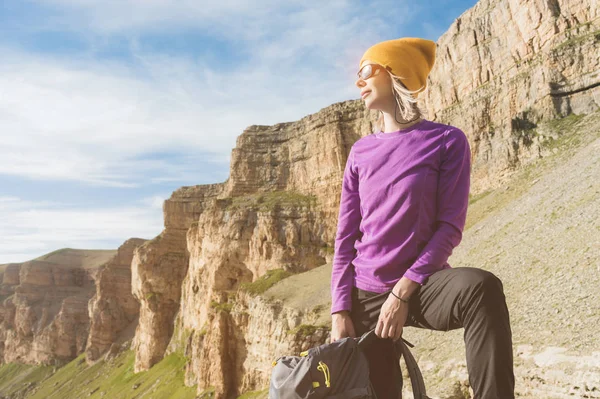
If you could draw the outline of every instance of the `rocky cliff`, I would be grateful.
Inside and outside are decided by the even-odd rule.
[[[131,289],[132,285],[131,268],[134,250],[147,241],[137,238],[132,238],[123,243],[115,255],[101,267],[95,278],[95,294],[88,302],[88,313],[90,322],[88,339],[86,345],[86,360],[91,363],[95,361],[114,345],[118,346],[122,341],[132,338],[132,330],[137,324],[140,304],[134,297]]]
[[[223,399],[265,385],[272,354],[303,349],[325,337],[319,328],[307,328],[327,312],[328,304],[316,310],[280,308],[281,304],[269,304],[260,296],[250,296],[238,288],[264,280],[266,273],[279,268],[297,274],[325,264],[331,259],[336,224],[342,173],[351,144],[370,132],[374,115],[365,110],[360,100],[335,104],[295,122],[266,126],[250,126],[239,136],[232,156],[230,177],[224,184],[184,188],[165,202],[165,230],[156,242],[142,247],[134,263],[134,292],[143,307],[135,343],[138,370],[148,368],[163,356],[166,348],[182,351],[191,358],[186,368],[187,384],[198,384],[199,391],[212,390]],[[551,153],[552,144],[564,133],[547,123],[572,114],[587,114],[599,109],[598,11],[587,2],[482,1],[462,15],[438,41],[438,58],[429,80],[430,88],[424,97],[432,119],[461,127],[472,142],[473,195],[492,188],[529,163]],[[172,236],[168,248],[160,242]]]
[[[94,280],[101,265],[113,256],[115,251],[63,249],[27,262],[6,265],[1,277],[0,293],[0,357],[3,362],[18,362],[34,364],[63,364],[71,360],[85,349],[89,330],[88,303],[95,291]]]
[[[598,17],[600,8],[595,0],[547,1],[501,0],[481,0],[472,8],[460,16],[438,40],[436,63],[429,77],[429,87],[426,100],[433,119],[461,127],[468,134],[473,152],[473,191],[477,192],[495,186],[515,169],[543,155],[543,143],[549,139],[548,133],[536,129],[541,121],[563,117],[570,114],[586,114],[598,109],[600,102],[600,58],[597,53],[600,36]]]
[[[136,251],[132,263],[132,293],[140,304],[139,323],[136,330],[133,346],[136,350],[135,369],[137,371],[149,368],[163,357],[169,341],[173,333],[174,318],[180,306],[181,286],[188,269],[189,257],[186,238],[187,230],[203,212],[210,201],[223,191],[223,184],[181,188],[172,194],[171,198],[164,202],[163,208],[165,229],[159,236],[146,243]]]

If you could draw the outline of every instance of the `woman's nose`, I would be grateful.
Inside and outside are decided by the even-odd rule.
[[[359,78],[358,78],[355,83],[355,85],[359,88],[361,88],[365,83],[363,79]]]

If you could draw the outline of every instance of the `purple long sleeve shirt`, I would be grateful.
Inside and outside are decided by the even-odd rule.
[[[358,140],[351,148],[344,172],[332,270],[331,287],[332,300],[331,313],[351,309],[351,291],[353,286],[364,290],[382,293],[390,290],[403,275],[422,285],[436,271],[452,267],[446,262],[454,249],[461,241],[467,213],[470,184],[470,146],[463,131],[455,127],[427,120],[423,120],[413,126],[396,132],[371,134]]]

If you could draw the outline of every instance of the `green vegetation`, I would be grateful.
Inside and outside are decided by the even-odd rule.
[[[312,335],[319,329],[324,329],[329,331],[329,326],[322,325],[318,326],[312,325],[302,324],[297,327],[288,331],[288,334],[296,336],[297,338],[304,337],[308,337]]]
[[[265,274],[255,281],[251,283],[241,283],[240,289],[244,290],[252,295],[258,295],[263,293],[278,282],[292,275],[293,274],[282,269],[275,269],[273,270],[268,270]]]
[[[580,43],[586,40],[592,36],[595,36],[596,39],[598,39],[600,35],[600,30],[596,30],[598,31],[589,32],[585,34],[572,37],[557,45],[550,50],[555,51],[563,49]]]
[[[205,324],[201,329],[196,335],[199,337],[202,337],[206,335],[208,331],[208,330]]]
[[[523,59],[517,60],[516,59],[515,64],[517,67],[521,67],[523,63],[524,65],[522,66],[526,66],[528,68],[541,64],[542,62],[543,57],[540,55],[536,55],[536,56],[530,57]]]
[[[549,138],[540,144],[544,148],[551,150],[566,146],[571,147],[579,145],[580,139],[577,134],[574,134],[574,129],[579,121],[584,118],[584,115],[571,114],[563,118],[553,120],[546,122],[546,126],[553,130],[558,135],[558,139]]]
[[[184,370],[186,362],[185,357],[178,353],[173,353],[167,356],[160,362],[147,371],[134,374],[133,370],[135,353],[130,350],[122,353],[111,361],[101,361],[91,366],[86,365],[84,353],[51,375],[47,368],[36,368],[26,376],[37,374],[47,378],[39,382],[36,393],[27,399],[74,399],[84,397],[95,399],[103,398],[120,399],[128,399],[134,397],[142,397],[152,399],[194,399],[196,395],[196,387],[185,387],[184,382]],[[8,367],[12,367],[14,372],[14,365],[6,365],[0,368],[0,381],[5,382],[7,378],[14,379],[7,376],[11,371]],[[3,394],[10,394],[11,390],[6,392],[1,384]]]
[[[222,311],[228,313],[230,313],[232,309],[233,305],[233,303],[228,302],[220,303],[216,301],[211,301],[210,306],[210,307],[214,309],[218,312]]]
[[[247,392],[237,398],[238,399],[261,399],[265,398],[266,399],[269,391],[269,389],[264,389],[266,390]]]
[[[160,293],[150,292],[149,292],[145,294],[145,297],[147,301],[158,301],[160,298]]]
[[[186,348],[191,335],[192,335],[193,330],[189,328],[185,328],[181,331],[181,323],[176,321],[172,337],[172,339],[175,350],[185,353]]]
[[[19,397],[24,392],[38,385],[45,379],[53,373],[53,366],[34,366],[23,364],[9,363],[0,366],[0,395],[3,395],[8,398],[13,397]]]
[[[214,387],[209,387],[201,393],[198,397],[198,399],[209,399],[214,398],[215,394],[215,390]]]
[[[334,246],[332,246],[327,243],[323,243],[322,248],[322,250],[329,254],[334,254],[334,250],[335,250]]]
[[[325,305],[321,304],[319,305],[317,305],[312,308],[312,312],[315,314],[319,314],[321,312],[325,310]]]
[[[470,196],[465,230],[494,212],[522,195],[530,188],[532,183],[543,174],[544,166],[554,157],[548,156],[524,166],[512,176],[506,187],[485,192]],[[578,134],[579,124],[584,115],[571,114],[563,118],[543,122],[538,125],[537,129],[545,128],[558,136],[558,139],[547,138],[540,143],[541,147],[550,151],[559,150],[558,154],[562,153],[579,145],[581,138]],[[476,203],[478,206],[470,206]]]
[[[317,205],[317,197],[314,195],[304,195],[294,191],[275,191],[271,192],[259,193],[235,197],[228,199],[228,203],[225,209],[229,210],[248,209],[254,209],[260,211],[272,211],[279,207],[286,206],[290,206],[312,208]]]
[[[487,190],[485,191],[475,195],[469,194],[469,205],[471,205],[484,198],[492,192],[491,190]]]
[[[579,145],[580,138],[572,132],[573,126],[582,119],[584,115],[571,114],[566,117],[543,122],[539,126],[522,129],[518,129],[512,133],[518,141],[523,143],[526,147],[530,147],[536,137],[542,149],[547,149],[552,150],[567,145],[570,147]],[[541,136],[540,133],[543,127],[551,131],[559,137],[556,139],[551,136]],[[529,121],[521,120],[520,123],[527,125]]]

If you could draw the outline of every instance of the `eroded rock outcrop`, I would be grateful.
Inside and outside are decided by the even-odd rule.
[[[240,283],[252,281],[271,269],[280,268],[302,271],[325,263],[327,254],[331,254],[341,175],[350,146],[362,131],[368,130],[370,121],[363,106],[356,102],[333,104],[324,112],[308,116],[298,122],[268,126],[250,126],[239,138],[232,155],[230,179],[221,184],[181,188],[164,203],[165,229],[161,235],[137,250],[133,265],[133,291],[141,305],[139,325],[134,342],[136,350],[136,370],[146,369],[163,357],[172,334],[175,317],[181,302],[182,328],[200,328],[207,319],[213,292],[236,288]],[[193,272],[188,274],[188,263]]]
[[[140,304],[139,322],[133,343],[136,352],[135,371],[146,370],[162,358],[173,333],[174,320],[180,305],[181,285],[187,272],[189,256],[185,238],[187,230],[203,211],[207,203],[223,191],[223,184],[179,188],[163,205],[165,230],[157,237],[143,245],[135,251],[132,267],[132,293]]]
[[[89,302],[88,306],[90,322],[90,327],[86,350],[86,361],[94,362],[119,340],[119,335],[133,323],[137,322],[140,304],[133,296],[131,288],[131,267],[134,250],[147,240],[136,238],[132,238],[123,243],[113,258],[105,264],[98,274],[95,283],[95,295]]]
[[[86,345],[89,328],[87,305],[94,292],[94,279],[101,265],[114,255],[115,251],[63,249],[28,262],[6,265],[0,290],[3,299],[0,308],[0,336],[2,352],[2,361],[35,364],[62,364],[71,360],[83,351]]]
[[[280,268],[297,272],[303,271],[325,264],[328,251],[319,233],[327,229],[314,206],[314,198],[290,192],[279,192],[244,198],[243,206],[236,207],[237,203],[232,200],[216,200],[190,229],[188,235],[188,246],[190,250],[190,266],[182,288],[182,301],[179,320],[181,330],[196,331],[188,349],[192,359],[186,374],[188,383],[198,383],[201,388],[214,387],[224,395],[235,392],[238,382],[244,378],[240,362],[245,352],[243,326],[248,310],[239,310],[240,317],[234,318],[226,311],[231,304],[241,302],[232,300],[241,284],[251,282],[271,270]],[[209,369],[202,366],[209,364]]]
[[[439,39],[436,63],[430,75],[426,102],[433,118],[462,128],[469,137],[473,156],[473,191],[477,192],[496,185],[516,168],[544,154],[544,142],[549,140],[548,133],[537,129],[539,123],[572,114],[586,114],[598,109],[600,102],[600,58],[598,54],[600,39],[599,6],[593,1],[569,1],[481,0],[473,7],[461,15]]]

